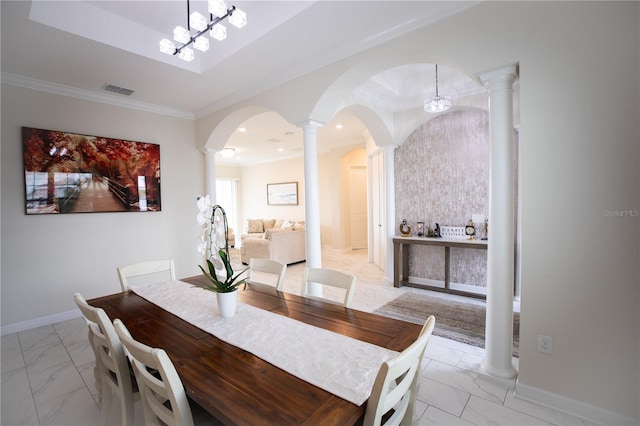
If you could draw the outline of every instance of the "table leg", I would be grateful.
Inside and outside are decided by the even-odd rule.
[[[407,282],[408,282],[409,278],[409,257],[410,245],[408,244],[403,244],[402,251],[402,279]]]
[[[400,250],[401,244],[398,242],[394,242],[393,246],[394,248],[394,287],[400,287],[400,278],[401,280],[400,273]]]
[[[450,287],[450,247],[446,246],[448,247],[445,247],[445,280],[444,278],[445,289],[449,289]]]

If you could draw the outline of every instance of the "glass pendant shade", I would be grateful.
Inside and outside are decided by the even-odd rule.
[[[208,50],[209,48],[209,42],[208,38],[205,37],[207,36],[201,36],[196,38],[195,42],[193,44],[194,48],[200,51],[204,52]]]
[[[190,33],[188,30],[181,26],[176,26],[173,32],[173,34],[174,40],[180,43],[186,43],[190,41],[191,37]]]
[[[228,9],[226,0],[207,0],[207,7],[208,12],[207,17],[196,11],[190,14],[190,0],[187,0],[187,29],[179,25],[173,29],[173,41],[166,38],[161,40],[159,44],[160,51],[165,54],[174,55],[185,61],[193,61],[195,57],[194,49],[204,52],[210,49],[210,40],[203,34],[207,31],[209,31],[211,38],[221,41],[227,38],[227,28],[219,23],[226,19],[237,28],[243,28],[247,23],[247,18],[246,13],[238,9],[234,6]]]
[[[190,17],[189,21],[191,27],[198,31],[202,31],[206,29],[208,24],[206,19],[203,15],[198,12],[193,12]]]
[[[185,47],[178,53],[179,58],[185,61],[189,62],[193,61],[193,60],[195,56],[193,49],[186,47]]]
[[[212,28],[210,32],[210,36],[215,39],[219,41],[221,41],[225,39],[227,35],[226,28],[226,27],[220,24],[215,24]]]
[[[446,96],[440,96],[438,92],[438,66],[436,63],[435,68],[435,74],[436,92],[434,97],[429,98],[425,100],[424,105],[424,111],[431,113],[435,113],[442,112],[448,110],[451,106],[451,101],[450,97]]]
[[[229,22],[233,25],[238,28],[241,28],[245,26],[247,22],[246,13],[241,10],[236,8],[233,12],[231,16],[229,18]]]
[[[170,40],[165,38],[160,41],[160,50],[161,52],[167,54],[172,55],[174,54],[176,49],[174,43]]]
[[[436,97],[428,98],[424,103],[424,108],[426,112],[435,113],[444,111],[448,110],[451,106],[451,99],[447,96],[434,96]]]
[[[227,12],[227,8],[226,1],[222,0],[208,0],[208,11],[213,15],[219,18],[223,17]]]

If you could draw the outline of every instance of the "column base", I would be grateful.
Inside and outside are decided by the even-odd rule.
[[[518,372],[512,365],[505,369],[496,368],[489,366],[486,359],[481,362],[481,368],[482,372],[490,376],[491,376],[503,379],[512,379],[516,377]]]

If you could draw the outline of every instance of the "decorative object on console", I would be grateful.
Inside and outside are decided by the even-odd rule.
[[[173,41],[165,38],[160,41],[160,52],[172,55],[176,55],[181,59],[188,62],[192,61],[195,56],[194,51],[188,46],[192,44],[194,48],[204,52],[209,49],[209,41],[205,33],[210,30],[210,36],[219,41],[226,39],[226,28],[220,22],[228,18],[229,23],[238,28],[244,27],[247,21],[245,13],[234,6],[227,9],[227,5],[225,0],[208,0],[209,23],[201,13],[197,12],[190,13],[190,1],[187,0],[187,28],[180,26],[175,27],[173,34],[174,40],[180,44],[176,46]],[[195,35],[190,34],[192,28],[196,31]]]
[[[403,237],[409,237],[411,234],[411,228],[412,227],[408,226],[406,219],[403,219],[403,220],[399,227],[400,232]]]
[[[465,234],[469,236],[468,240],[475,240],[475,227],[472,220],[470,219],[465,228]]]
[[[434,237],[438,238],[441,237],[440,227],[439,223],[436,223],[434,234]]]
[[[416,229],[417,227],[417,235],[420,237],[424,236],[424,222],[420,221],[418,221],[417,224]]]
[[[485,234],[482,240],[488,240],[488,218],[486,218],[484,222],[484,232]]]

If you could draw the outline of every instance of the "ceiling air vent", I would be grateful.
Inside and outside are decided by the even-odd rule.
[[[134,92],[134,90],[129,89],[110,84],[105,84],[104,89],[105,90],[111,92],[129,96]]]

